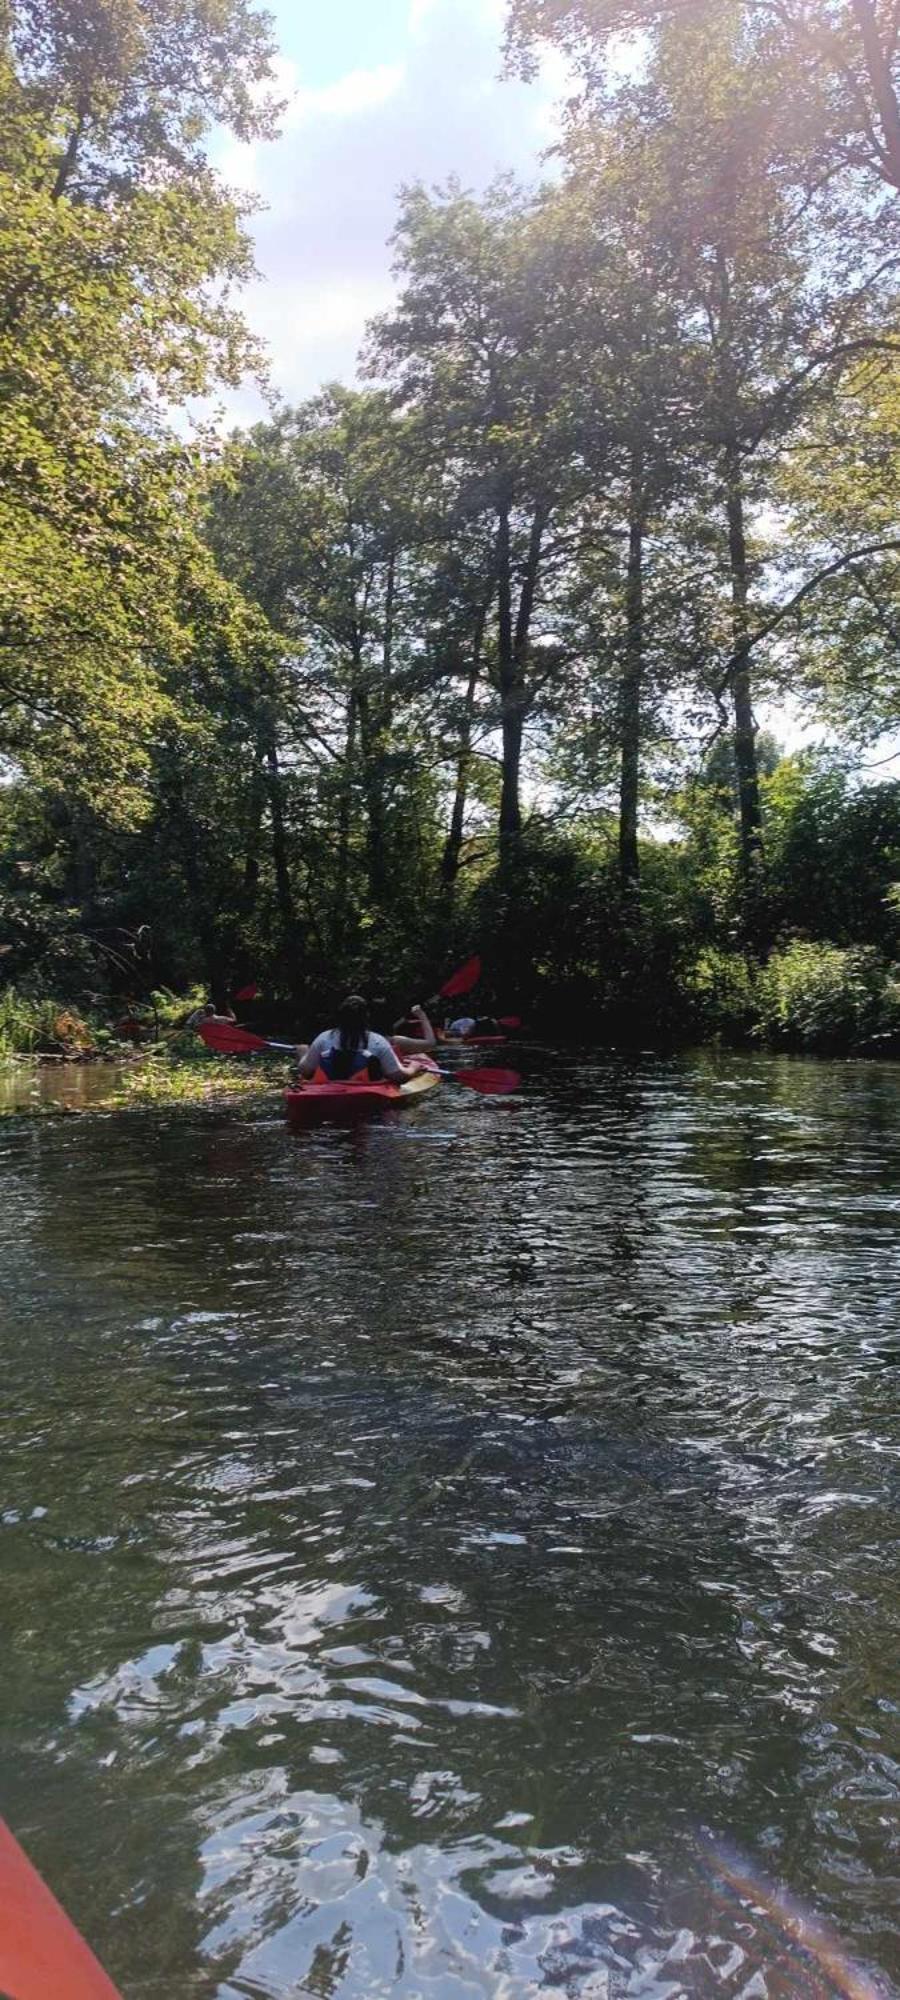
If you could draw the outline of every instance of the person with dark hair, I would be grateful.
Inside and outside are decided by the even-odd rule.
[[[341,1005],[336,1026],[318,1035],[309,1046],[299,1065],[299,1077],[309,1081],[349,1082],[357,1078],[401,1084],[417,1073],[415,1067],[403,1063],[387,1038],[368,1029],[368,1006],[362,997],[351,994]],[[416,1048],[423,1051],[426,1044],[420,1043]]]

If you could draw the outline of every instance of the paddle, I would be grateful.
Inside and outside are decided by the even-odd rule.
[[[441,1068],[439,1074],[459,1085],[485,1095],[511,1095],[518,1091],[522,1082],[521,1075],[515,1071],[496,1068],[475,1069],[452,1071]]]
[[[227,1055],[248,1054],[271,1050],[296,1055],[296,1044],[288,1044],[267,1039],[231,1023],[212,1021],[206,1021],[199,1024],[198,1032],[208,1047],[216,1053]]]
[[[438,996],[443,999],[457,998],[468,994],[477,986],[481,978],[482,964],[480,956],[476,955],[469,960],[445,982]]]
[[[207,1021],[200,1024],[199,1033],[207,1046],[216,1053],[226,1055],[248,1054],[269,1051],[296,1054],[296,1046],[266,1039],[236,1025],[223,1022]],[[440,1069],[441,1076],[463,1087],[485,1095],[511,1095],[520,1088],[521,1078],[515,1071],[496,1069],[474,1069],[455,1071]]]

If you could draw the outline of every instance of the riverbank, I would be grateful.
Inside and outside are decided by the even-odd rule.
[[[247,1063],[214,1059],[205,1050],[175,1051],[162,1046],[119,1061],[47,1063],[36,1059],[6,1060],[0,1072],[0,1117],[21,1119],[84,1116],[92,1113],[169,1108],[224,1110],[243,1117],[256,1116],[277,1106],[289,1066],[279,1062]]]

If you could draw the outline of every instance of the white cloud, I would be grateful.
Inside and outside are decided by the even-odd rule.
[[[455,8],[458,12],[458,0],[410,0],[408,23],[410,33],[415,37],[421,37],[425,34],[432,19],[442,8],[449,13]],[[470,0],[470,10],[476,14],[481,25],[490,27],[492,32],[502,27],[505,19],[506,0]]]
[[[258,184],[259,154],[256,144],[230,141],[215,155],[215,165],[229,187],[242,193],[256,194]]]
[[[500,78],[504,0],[410,0],[406,43],[390,50],[391,61],[348,70],[317,88],[309,87],[287,59],[279,67],[278,94],[289,99],[278,142],[254,147],[223,146],[215,161],[231,183],[257,195],[264,207],[252,223],[259,280],[247,289],[245,304],[252,328],[270,347],[272,382],[281,395],[297,401],[329,378],[351,379],[367,320],[392,297],[390,237],[396,220],[398,189],[413,179],[436,185],[457,173],[465,185],[479,189],[509,168],[528,179],[539,175],[541,151],[556,134],[549,107],[569,79],[558,58],[548,62],[533,86]]]
[[[291,96],[285,122],[293,127],[303,120],[322,117],[352,118],[386,103],[402,86],[406,73],[404,64],[383,64],[371,69],[357,69],[349,72],[330,84],[316,89],[298,86]]]

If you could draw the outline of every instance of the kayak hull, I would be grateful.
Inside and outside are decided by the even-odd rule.
[[[285,1109],[289,1121],[293,1127],[303,1127],[317,1122],[346,1120],[403,1108],[419,1102],[440,1086],[441,1078],[436,1067],[429,1064],[406,1084],[397,1086],[385,1082],[345,1083],[304,1083],[285,1090]]]
[[[506,1046],[510,1037],[504,1035],[471,1035],[455,1037],[448,1036],[442,1037],[442,1045],[455,1048],[497,1046]]]
[[[121,2000],[120,1994],[21,1849],[5,1823],[0,1820],[0,1992],[15,2000]]]

